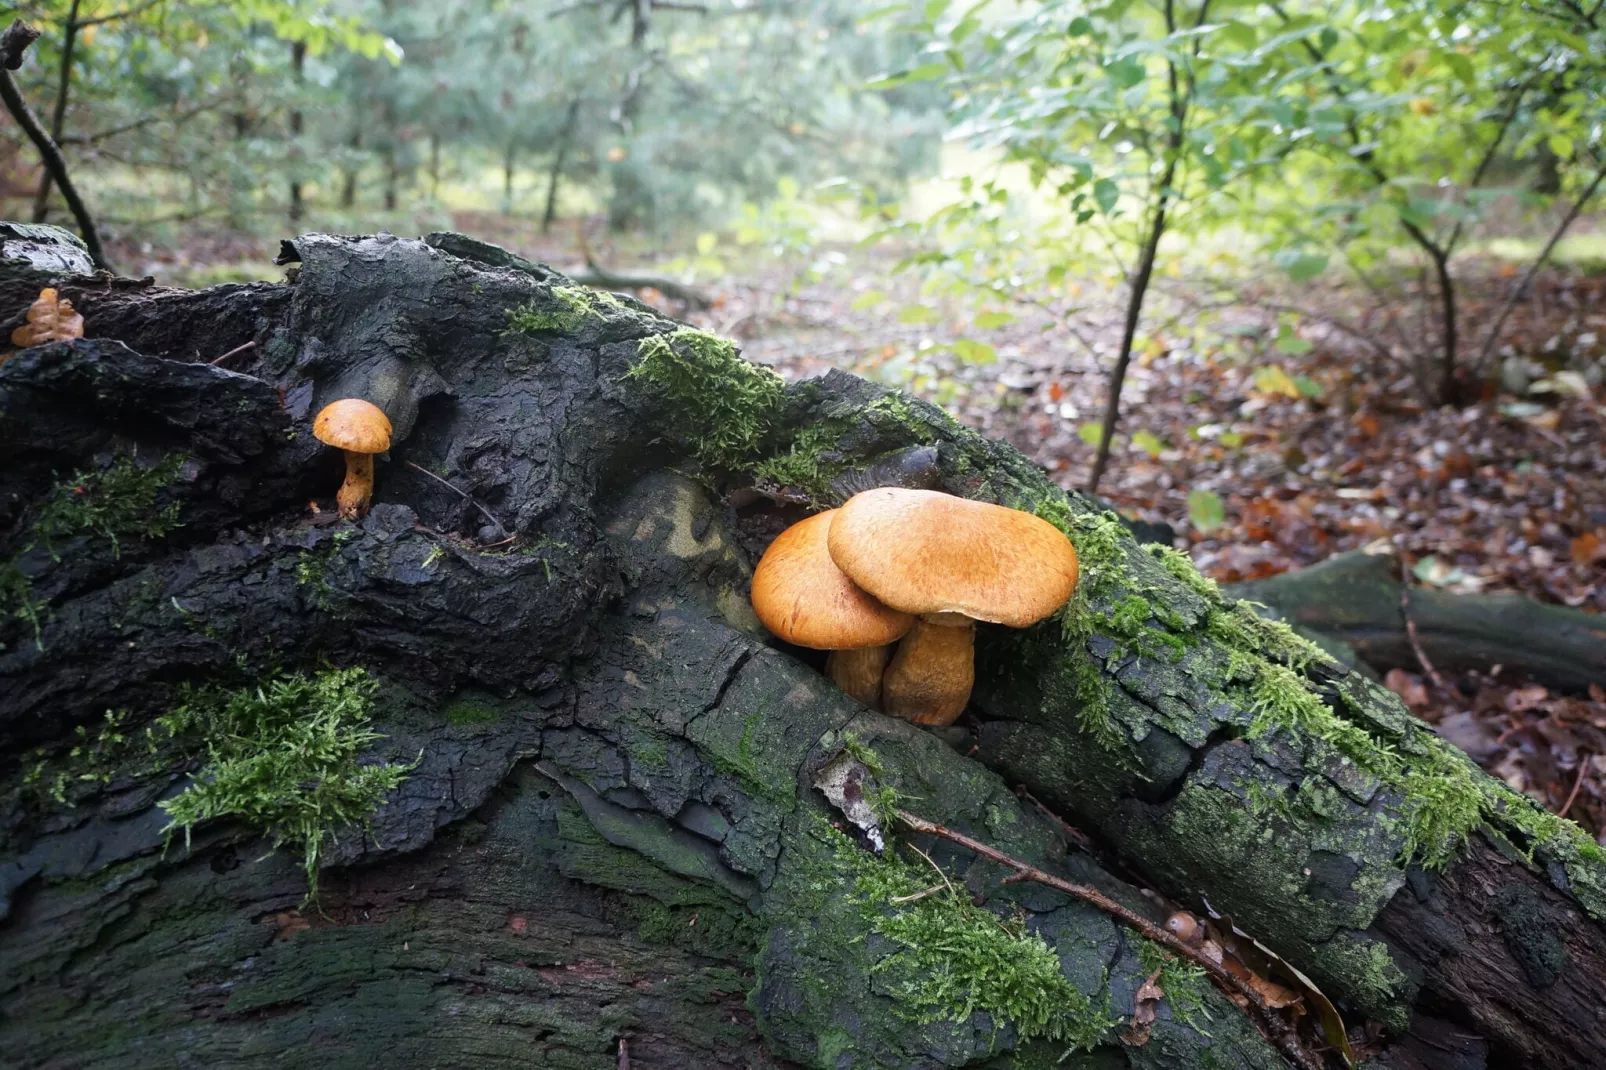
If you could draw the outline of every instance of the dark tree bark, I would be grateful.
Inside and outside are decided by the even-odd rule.
[[[1231,610],[1004,446],[978,437],[931,408],[840,373],[782,389],[709,350],[630,297],[595,298],[578,318],[563,276],[457,234],[416,241],[307,235],[285,245],[295,282],[187,291],[87,280],[0,262],[0,309],[53,283],[85,313],[90,339],[23,350],[0,366],[0,552],[38,604],[39,635],[7,611],[0,638],[0,1043],[17,1067],[372,1065],[403,1067],[619,1066],[620,1040],[638,1067],[1048,1065],[1064,1045],[1019,1045],[1015,1028],[982,1012],[921,1026],[897,981],[897,952],[853,879],[867,849],[832,828],[839,815],[811,785],[847,747],[872,750],[906,807],[1160,920],[1165,912],[1089,855],[1068,849],[1061,826],[1015,796],[1016,783],[1086,825],[1110,860],[1190,907],[1205,897],[1321,983],[1357,1025],[1372,1016],[1397,1028],[1382,1066],[1599,1066],[1606,1033],[1592,1018],[1557,1029],[1558,1015],[1599,1004],[1605,958],[1595,869],[1538,842],[1532,865],[1493,827],[1434,873],[1400,864],[1402,799],[1296,725],[1251,737],[1253,710],[1233,681],[1233,652],[1199,622]],[[754,429],[751,462],[828,440],[812,502],[828,506],[860,487],[893,481],[1041,508],[1068,525],[1083,547],[1088,628],[982,629],[976,710],[959,730],[936,734],[862,709],[819,674],[819,657],[766,640],[746,602],[750,563],[800,508],[736,472],[695,465],[698,443],[734,430],[710,411]],[[247,687],[275,670],[362,665],[379,681],[374,758],[419,763],[366,828],[344,828],[326,848],[320,901],[304,909],[300,860],[229,820],[164,846],[162,801],[185,789],[196,765],[138,749],[51,794],[38,781],[115,707],[131,735],[175,703],[183,681]],[[944,841],[917,839],[952,881],[1043,937],[1089,1005],[1127,1016],[1146,973],[1138,939],[1104,914],[1042,887],[999,883],[1006,871]],[[91,532],[28,551],[39,512],[71,474],[182,456],[156,507],[177,506],[180,527],[113,546]],[[1070,1067],[1279,1067],[1283,1061],[1231,1003],[1204,988],[1207,1036],[1162,1006],[1151,1039],[1133,1047],[1114,1028]],[[342,461],[307,432],[320,405],[346,395],[374,399],[396,426],[370,515],[358,524],[328,522]],[[1300,677],[1362,730],[1414,754],[1426,737],[1388,694],[1323,661]],[[643,339],[759,394],[673,390],[641,380]],[[1188,637],[1180,660],[1117,646],[1105,618],[1142,592],[1154,614],[1143,628]],[[1103,730],[1079,694],[1090,679],[1109,689]],[[1257,814],[1251,785],[1297,799]],[[493,511],[514,542],[487,539],[480,507]],[[259,343],[224,370],[205,362],[248,341]],[[546,327],[509,332],[509,310]]]
[[[301,140],[303,129],[303,114],[298,104],[292,107],[289,116],[290,150],[292,175],[289,187],[289,200],[288,215],[290,224],[293,228],[299,226],[304,216],[303,189],[299,171],[303,155]],[[305,41],[293,41],[291,47],[292,79],[295,87],[294,91],[299,93],[304,85],[307,46]]]

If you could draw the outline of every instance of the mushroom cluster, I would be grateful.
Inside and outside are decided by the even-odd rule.
[[[839,509],[813,516],[782,533],[761,559],[753,580],[753,604],[762,622],[778,637],[801,646],[833,651],[826,670],[843,690],[867,705],[921,724],[951,725],[967,704],[974,680],[974,636],[977,621],[1023,628],[1051,614],[1068,600],[1079,576],[1075,551],[1065,534],[1033,514],[933,491],[885,487],[857,494]]]

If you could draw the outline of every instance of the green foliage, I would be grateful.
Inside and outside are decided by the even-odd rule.
[[[1176,956],[1160,945],[1146,939],[1138,944],[1139,957],[1145,971],[1149,974],[1160,971],[1159,984],[1172,1011],[1173,1017],[1204,1036],[1210,1035],[1203,1023],[1210,1020],[1211,1016],[1206,1006],[1210,989],[1206,973],[1202,967]]]
[[[120,556],[123,539],[157,540],[179,527],[180,503],[174,502],[156,509],[158,495],[178,477],[184,458],[173,453],[151,468],[142,468],[134,458],[120,454],[102,471],[80,471],[57,483],[33,520],[27,540],[12,558],[0,563],[0,609],[31,627],[36,644],[42,644],[40,615],[47,603],[34,597],[29,580],[18,564],[20,557],[41,546],[58,560],[61,544],[74,537],[85,536],[107,540],[115,558]]]
[[[647,336],[638,344],[638,358],[624,379],[648,383],[672,412],[682,419],[671,424],[673,430],[689,436],[688,447],[704,465],[737,470],[755,459],[773,429],[782,400],[783,382],[776,373],[743,360],[731,341],[703,331],[684,327],[671,334]]]
[[[159,539],[178,527],[180,506],[176,501],[160,509],[154,508],[159,493],[177,478],[184,457],[174,453],[152,468],[142,468],[133,458],[120,454],[106,470],[82,471],[57,484],[33,525],[32,534],[37,543],[56,555],[61,542],[79,535],[97,536],[109,540],[114,556],[120,556],[120,538]]]
[[[1041,1037],[1067,1044],[1071,1050],[1092,1049],[1117,1022],[1072,985],[1062,972],[1059,957],[1039,935],[1027,931],[1022,916],[1000,916],[975,904],[940,873],[889,856],[878,858],[865,855],[859,866],[854,891],[874,931],[900,946],[877,964],[876,971],[888,974],[897,996],[917,1021],[963,1021],[976,1011],[985,1011],[1001,1024],[1013,1024],[1022,1042]]]
[[[194,738],[204,741],[206,760],[185,792],[160,804],[170,817],[169,829],[183,829],[187,840],[194,826],[215,818],[234,817],[279,844],[293,843],[301,850],[311,899],[316,897],[319,860],[327,842],[343,827],[366,822],[385,797],[403,781],[412,765],[363,763],[360,753],[383,737],[370,726],[372,698],[377,686],[362,667],[274,677],[253,688],[228,691],[212,687],[186,688],[180,705],[157,721],[174,738]]]

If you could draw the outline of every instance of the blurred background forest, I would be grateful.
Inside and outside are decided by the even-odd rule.
[[[121,272],[183,286],[284,277],[271,262],[279,238],[303,230],[409,234],[453,228],[606,282],[608,275],[649,276],[643,298],[710,329],[735,337],[750,357],[798,377],[840,366],[946,405],[960,420],[1017,444],[1069,487],[1096,487],[1128,515],[1173,526],[1179,544],[1218,580],[1257,580],[1346,550],[1391,546],[1416,584],[1456,592],[1516,591],[1549,603],[1606,611],[1606,0],[1113,0],[874,5],[843,0],[41,0],[12,8],[44,33],[15,75],[23,95],[55,137]],[[1478,730],[1535,732],[1528,759],[1509,732],[1484,756],[1508,763],[1500,774],[1569,807],[1592,760],[1606,773],[1606,693],[1566,699],[1492,676],[1459,705],[1482,704]],[[9,122],[0,138],[4,218],[74,224],[31,143]],[[1430,719],[1450,708],[1410,673],[1391,680]],[[1606,815],[1606,778],[1591,777],[1589,805]]]

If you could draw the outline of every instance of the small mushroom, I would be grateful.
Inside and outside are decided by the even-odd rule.
[[[366,400],[349,398],[335,401],[325,406],[314,419],[313,434],[319,441],[344,450],[347,467],[346,477],[337,494],[338,511],[342,519],[355,520],[367,515],[372,498],[374,477],[373,455],[390,449],[392,428],[389,420],[382,410]]]
[[[758,564],[752,580],[752,604],[762,623],[779,638],[803,647],[833,651],[827,662],[826,673],[843,691],[872,709],[880,709],[881,678],[893,644],[915,623],[909,614],[890,609],[853,584],[833,563],[826,546],[835,511],[827,511],[793,525],[774,540]]]
[[[1023,628],[1053,613],[1069,599],[1078,578],[1076,550],[1061,531],[1033,514],[933,491],[883,487],[857,494],[840,508],[827,536],[831,558],[847,577],[889,607],[917,615],[918,620],[900,644],[883,678],[884,711],[920,724],[951,725],[967,704],[974,680],[974,637],[976,620]]]

